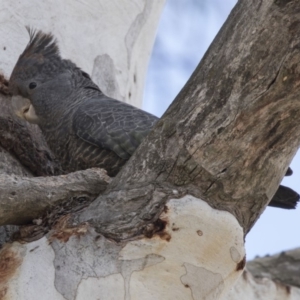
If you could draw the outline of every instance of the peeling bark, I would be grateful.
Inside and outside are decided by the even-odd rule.
[[[17,195],[2,195],[10,210],[16,202],[8,203],[9,197],[26,194],[31,186],[29,201],[34,215],[19,215],[22,222],[39,217],[49,204],[47,197],[51,190],[55,199],[64,203],[55,207],[54,215],[58,216],[51,231],[39,240],[29,243],[14,242],[3,247],[0,253],[0,264],[7,275],[0,283],[0,296],[17,300],[34,299],[77,299],[150,299],[231,299],[246,292],[255,297],[259,282],[246,274],[229,297],[228,292],[242,273],[245,265],[244,236],[255,222],[275,192],[300,142],[298,87],[300,76],[298,68],[300,33],[300,5],[299,1],[240,0],[195,72],[158,124],[106,190],[87,209],[60,217],[60,208],[66,213],[69,207],[64,205],[70,194],[70,188],[76,180],[85,183],[84,174],[97,171],[90,170],[59,177],[38,178],[0,177],[7,182],[19,181]],[[140,55],[147,58],[142,39],[153,38],[154,31],[148,23],[149,18],[155,22],[163,1],[154,6],[156,2],[127,2],[127,8],[114,1],[102,1],[103,12],[111,11],[123,18],[125,10],[132,17],[124,26],[122,18],[116,19],[119,26],[109,26],[107,37],[116,30],[122,38],[117,46],[103,38],[103,51],[99,51],[95,38],[88,35],[90,27],[79,25],[82,36],[91,47],[79,59],[89,72],[92,68],[94,79],[102,80],[99,71],[102,67],[108,92],[128,101],[132,95],[138,95],[141,88],[134,90],[136,78],[143,68],[136,70]],[[267,295],[296,299],[299,292],[297,288],[290,289],[292,297],[286,297],[287,288],[269,281]],[[18,152],[17,138],[8,138],[3,131],[2,136],[8,140],[6,146],[16,144],[16,149],[6,149],[22,157],[22,151]],[[74,193],[98,191],[98,179],[92,176],[93,188],[75,188]],[[99,12],[94,16],[95,7],[86,6],[92,25],[98,24]],[[59,26],[43,16],[43,20],[53,29],[68,29],[64,19]],[[23,143],[34,143],[36,135],[27,133],[32,129],[26,128],[27,135]],[[19,235],[38,234],[33,227],[26,227]],[[41,166],[46,154],[35,153],[32,162],[37,158]],[[75,39],[63,39],[65,47]],[[43,198],[34,201],[35,190]],[[38,8],[47,2],[36,1]],[[5,218],[17,215],[5,213]],[[92,62],[84,59],[92,56]],[[74,52],[79,50],[72,45]],[[83,39],[80,44],[86,46]]]
[[[162,231],[151,238],[144,237],[136,240],[117,243],[100,235],[91,227],[87,224],[82,224],[78,227],[70,228],[63,221],[57,226],[45,237],[34,242],[21,245],[15,242],[0,252],[0,260],[9,251],[21,265],[17,270],[13,269],[8,282],[0,283],[0,288],[6,289],[6,293],[11,299],[26,300],[22,283],[26,281],[26,290],[34,292],[34,299],[52,300],[56,299],[97,300],[100,296],[104,299],[149,300],[200,299],[216,299],[225,295],[243,270],[236,267],[244,260],[243,231],[233,216],[227,212],[223,212],[213,209],[205,202],[189,195],[183,198],[170,200],[160,218],[165,221],[165,226]],[[33,276],[41,272],[41,266],[48,276]]]

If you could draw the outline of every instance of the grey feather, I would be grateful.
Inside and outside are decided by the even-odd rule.
[[[78,107],[73,117],[73,128],[77,136],[83,140],[93,145],[114,151],[120,158],[127,160],[131,156],[143,139],[150,131],[157,119],[154,116],[125,103],[109,98],[102,94],[102,95],[97,98],[88,99],[88,100]]]

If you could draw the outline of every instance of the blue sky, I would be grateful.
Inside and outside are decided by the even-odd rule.
[[[143,108],[157,116],[161,116],[186,82],[224,22],[237,0],[168,0],[163,11],[149,67],[144,96]],[[298,210],[290,211],[268,207],[262,215],[246,238],[247,259],[252,259],[257,255],[262,256],[279,252],[300,246],[300,240],[298,232],[300,225],[300,204]],[[284,179],[283,183],[300,193],[299,181],[300,175],[300,152],[294,159],[291,166],[295,174]]]

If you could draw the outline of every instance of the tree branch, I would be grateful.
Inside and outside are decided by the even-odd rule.
[[[268,256],[261,258],[257,258],[247,263],[246,268],[241,276],[225,298],[227,300],[241,300],[245,299],[250,300],[259,298],[260,299],[299,299],[300,295],[300,282],[299,278],[300,268],[300,248],[298,248],[293,250],[287,251],[276,255]]]
[[[268,256],[260,258],[256,258],[253,260],[247,263],[247,268],[255,278],[268,278],[281,283],[288,285],[295,286],[300,288],[300,276],[299,278],[300,270],[300,248],[286,251],[276,255]]]
[[[6,175],[0,175],[0,201],[1,205],[0,216],[0,225],[13,224],[25,224],[36,218],[43,217],[47,211],[58,210],[60,206],[66,206],[70,209],[72,205],[75,206],[85,206],[95,199],[99,194],[105,190],[110,181],[110,179],[102,169],[88,169],[88,170],[71,173],[71,174],[52,177],[42,177],[30,178]],[[67,213],[66,209],[63,213]]]
[[[174,197],[173,190],[177,193],[179,189],[204,200],[216,209],[229,211],[235,216],[246,234],[251,228],[274,194],[300,144],[300,110],[299,93],[300,71],[299,67],[300,53],[299,47],[300,41],[300,3],[296,1],[258,1],[240,0],[236,6],[201,62],[183,89],[153,130],[113,181],[105,195],[100,197],[87,209],[76,217],[78,222],[90,221],[103,234],[117,238],[126,238],[142,232],[147,226],[155,221],[168,199]],[[169,192],[161,192],[160,188],[169,185]],[[151,217],[146,211],[152,208]]]

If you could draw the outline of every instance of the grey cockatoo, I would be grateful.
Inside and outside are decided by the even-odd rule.
[[[90,77],[69,60],[61,58],[57,44],[53,36],[40,31],[36,32],[29,30],[30,40],[24,51],[20,56],[12,73],[9,84],[12,95],[12,105],[17,115],[29,122],[38,124],[43,133],[50,148],[60,161],[65,171],[69,172],[93,167],[105,168],[110,176],[116,175],[154,125],[159,118],[125,103],[110,98],[104,95]],[[300,195],[285,187],[281,186],[269,205],[286,208],[293,208],[298,200]]]
[[[57,44],[53,36],[40,31],[36,32],[29,30],[30,38],[29,43],[19,58],[10,78],[9,86],[13,96],[12,103],[16,114],[30,122],[38,124],[43,133],[50,148],[60,161],[65,172],[70,172],[95,167],[105,168],[110,176],[116,175],[154,125],[158,118],[146,112],[125,103],[110,98],[104,95],[90,77],[72,62],[61,58]]]

